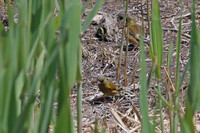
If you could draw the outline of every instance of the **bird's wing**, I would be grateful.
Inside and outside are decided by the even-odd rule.
[[[116,85],[111,82],[109,83],[105,86],[111,90],[118,90],[116,91],[120,90],[116,87]]]

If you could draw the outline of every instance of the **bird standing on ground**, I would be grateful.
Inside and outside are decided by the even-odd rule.
[[[99,79],[98,80],[100,83],[98,85],[99,88],[101,92],[102,92],[106,95],[114,96],[121,92],[121,90],[117,88],[117,86],[113,83],[106,79],[108,78],[101,76],[97,78]]]
[[[124,30],[126,38],[127,36],[127,32],[129,29],[129,34],[128,38],[130,43],[128,46],[128,51],[132,51],[136,49],[134,48],[138,48],[136,47],[139,46],[139,37],[140,33],[142,30],[141,26],[137,24],[135,19],[132,17],[128,15],[127,18],[125,29]],[[123,51],[126,51],[126,46],[123,46]]]
[[[128,15],[127,17],[127,21],[126,26],[124,32],[125,30],[125,34],[127,37],[127,30],[129,30],[129,36],[128,38],[130,43],[128,47],[128,51],[132,51],[133,50],[139,46],[139,37],[141,32],[143,32],[142,27],[141,25],[137,24],[137,22],[133,17]],[[149,46],[149,42],[144,38],[144,41],[147,47]],[[126,51],[126,46],[124,46],[123,49],[123,51]]]
[[[127,27],[129,30],[129,41],[134,44],[137,45],[139,45],[139,37],[140,33],[142,30],[141,26],[137,24],[135,19],[133,17],[129,16],[127,16],[127,24],[125,30],[125,34],[127,31]]]

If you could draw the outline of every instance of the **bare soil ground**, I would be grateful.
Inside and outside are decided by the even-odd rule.
[[[102,125],[106,128],[106,132],[125,132],[129,131],[136,132],[140,132],[140,128],[141,124],[139,119],[135,110],[139,110],[139,94],[140,90],[139,73],[140,73],[139,50],[128,53],[128,68],[127,72],[128,78],[128,86],[124,87],[124,57],[125,53],[123,53],[122,66],[121,74],[119,84],[116,81],[119,53],[119,49],[122,39],[122,20],[118,19],[119,14],[124,12],[124,5],[122,0],[106,0],[97,15],[102,15],[108,21],[114,23],[110,25],[104,24],[107,22],[100,22],[100,24],[91,24],[81,38],[83,51],[85,55],[82,60],[83,87],[83,98],[82,102],[83,106],[82,110],[83,114],[83,132],[94,132],[94,126],[95,120],[98,120],[98,126],[101,130]],[[159,0],[160,8],[160,12],[163,31],[163,66],[166,66],[168,49],[171,42],[174,44],[173,51],[173,58],[169,70],[171,78],[174,84],[176,69],[176,43],[181,7],[177,1],[167,0]],[[184,2],[182,32],[181,40],[180,69],[180,76],[181,76],[187,63],[189,58],[190,44],[191,16],[192,4],[192,0],[185,0]],[[117,97],[117,101],[113,103],[110,99],[101,103],[97,104],[91,102],[97,97],[101,97],[104,94],[98,90],[96,79],[101,73],[120,88],[125,90],[129,93],[124,93]],[[130,0],[129,3],[128,14],[132,16],[137,20],[140,25],[144,19],[145,31],[145,37],[148,42],[150,40],[148,31],[147,10],[146,2],[137,2],[137,0]],[[150,117],[153,121],[154,112],[156,109],[155,105],[157,104],[157,96],[154,89],[157,86],[154,77],[148,90],[149,106],[149,111]],[[106,36],[108,41],[99,41],[95,36],[96,33],[100,26],[106,26],[110,27],[109,32]],[[182,84],[180,93],[182,106],[185,107],[184,103],[185,95],[187,91],[189,73],[188,72],[186,78]],[[166,132],[170,132],[170,124],[168,110],[163,106],[163,113],[164,127]],[[152,63],[147,47],[146,49],[146,54],[147,76],[150,71]],[[167,79],[162,67],[162,92],[163,96],[166,96],[165,81]],[[196,127],[196,131],[200,133],[200,115],[196,114],[194,119]],[[3,7],[0,5],[1,20],[6,27],[6,15]],[[76,110],[76,91],[74,88],[72,96],[72,110]],[[196,14],[197,18],[197,24],[200,25],[200,2],[197,2],[197,10]],[[83,22],[92,8],[92,3],[86,9],[83,15]],[[159,123],[156,128],[157,132],[161,132]],[[141,4],[142,4],[144,16],[141,15]],[[132,82],[133,76],[135,80],[134,85]],[[158,124],[160,119],[155,119]],[[102,54],[103,50],[106,56]],[[72,111],[73,115],[77,114]],[[117,119],[119,115],[120,120]],[[123,121],[119,124],[121,119]],[[124,46],[125,44],[125,38],[124,40]],[[84,0],[82,2],[84,5]],[[150,2],[149,8],[151,6]]]
[[[109,0],[104,2],[104,3],[98,14],[108,18],[116,20],[116,24],[113,22],[115,32],[110,37],[108,34],[108,42],[98,40],[95,36],[98,28],[105,24],[91,25],[82,36],[83,51],[87,57],[83,57],[82,65],[83,69],[83,122],[84,132],[89,132],[94,131],[94,127],[95,119],[97,119],[99,127],[101,127],[103,122],[106,127],[106,132],[127,132],[120,125],[117,120],[111,112],[112,109],[118,114],[128,130],[134,132],[140,132],[140,122],[134,110],[133,105],[139,112],[139,100],[140,84],[139,79],[140,67],[138,51],[128,53],[128,68],[127,72],[128,76],[128,86],[124,87],[124,59],[125,53],[123,53],[122,66],[121,74],[119,84],[116,81],[119,53],[119,49],[122,39],[122,20],[118,19],[118,14],[122,13],[124,12],[123,1],[119,0]],[[175,84],[176,64],[176,42],[181,8],[180,3],[174,1],[163,0],[159,2],[160,8],[161,21],[163,29],[163,66],[166,66],[168,49],[171,42],[174,44],[173,51],[173,58],[169,70],[171,79]],[[90,102],[95,98],[104,95],[99,90],[95,81],[103,70],[103,75],[116,84],[119,88],[123,88],[130,93],[122,94],[122,96],[114,103],[91,104]],[[181,40],[180,69],[180,76],[181,76],[188,61],[190,48],[191,13],[192,7],[192,0],[184,1],[182,32]],[[145,35],[147,40],[149,40],[148,24],[147,19],[147,9],[146,2],[140,3],[142,2],[137,3],[137,0],[130,0],[129,3],[128,14],[132,16],[141,24],[143,18],[145,27]],[[153,87],[157,86],[154,77],[150,87],[148,90],[149,106],[150,118],[153,118],[153,113],[156,109],[155,105],[157,102],[157,96]],[[180,93],[182,106],[185,107],[184,103],[185,95],[187,91],[189,73],[186,77],[187,77],[182,84]],[[170,132],[169,128],[170,124],[168,112],[164,106],[163,111],[164,126],[166,132]],[[147,47],[146,50],[146,55],[147,73],[149,73],[152,65],[151,59]],[[162,94],[166,97],[165,80],[167,79],[162,67],[162,74],[163,78],[162,83]],[[200,132],[199,115],[196,115],[196,131]],[[197,6],[197,24],[199,24],[200,4],[198,1]],[[83,19],[85,19],[91,9],[91,5],[89,6],[83,15]],[[104,66],[112,60],[114,59],[113,63],[107,67]],[[135,92],[134,89],[134,85],[132,82],[133,75],[135,80]],[[142,5],[144,16],[141,15],[141,4]],[[106,54],[106,57],[102,55],[102,48]],[[155,129],[159,132],[161,131],[159,126]],[[159,123],[159,119],[155,122]]]

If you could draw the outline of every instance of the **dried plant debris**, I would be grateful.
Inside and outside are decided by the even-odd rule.
[[[128,131],[136,132],[140,132],[141,124],[140,122],[139,101],[140,84],[139,79],[140,72],[139,59],[139,52],[135,52],[139,49],[133,44],[129,44],[128,50],[136,51],[128,53],[128,67],[127,71],[129,87],[125,88],[124,85],[124,80],[123,76],[124,72],[124,57],[122,57],[122,69],[119,83],[116,83],[116,78],[120,45],[122,40],[123,18],[124,11],[123,2],[118,0],[110,0],[105,2],[101,9],[94,20],[98,18],[98,21],[90,25],[90,29],[86,30],[82,37],[82,47],[84,52],[89,55],[85,58],[84,58],[82,63],[83,69],[83,99],[85,99],[83,103],[83,110],[87,112],[82,115],[87,124],[89,122],[87,130],[94,129],[94,124],[95,118],[99,118],[99,125],[101,128],[101,123],[106,116],[107,126],[106,132],[124,132]],[[180,13],[180,4],[176,1],[170,1],[164,0],[160,2],[161,21],[163,29],[163,64],[166,65],[166,59],[170,43],[176,44],[177,28],[179,23]],[[191,15],[190,10],[192,6],[191,1],[187,0],[184,3],[183,21],[182,36],[180,60],[180,73],[183,72],[189,58],[189,54]],[[113,101],[111,97],[103,99],[103,93],[100,92],[96,83],[91,81],[95,79],[102,74],[112,81],[119,87],[127,91],[127,93],[123,93],[120,97]],[[150,40],[148,28],[147,14],[145,1],[142,3],[135,1],[130,1],[129,5],[128,14],[136,19],[139,24],[144,18],[145,35],[146,43],[149,44]],[[154,115],[154,106],[157,101],[156,100],[157,95],[154,89],[156,83],[154,77],[148,90],[149,114],[151,119]],[[170,68],[172,83],[175,79],[176,50],[174,46],[172,57],[172,62]],[[106,34],[107,42],[102,39],[101,42],[95,35],[102,26],[106,29]],[[169,132],[169,118],[166,109],[163,109],[164,123],[165,132]],[[152,63],[147,47],[146,50],[146,56],[147,72],[149,74]],[[184,99],[187,88],[183,89],[181,96],[181,103],[184,109]],[[115,117],[119,117],[124,124],[118,122]],[[142,4],[144,14],[142,19],[141,10],[141,4]],[[111,112],[111,107],[118,116],[114,116]],[[197,11],[196,13],[199,17],[199,12],[200,6],[197,6]],[[113,58],[115,57],[111,67],[110,67],[109,63]],[[160,132],[160,127],[156,127],[156,131]],[[162,67],[162,75],[166,76],[163,69]],[[126,51],[126,46],[124,46],[122,51]],[[166,95],[166,93],[163,89],[162,95]],[[199,119],[195,119],[196,123],[200,121]],[[91,51],[89,46],[88,44],[91,44]],[[132,79],[134,79],[134,84],[132,84]],[[182,83],[187,84],[187,80]],[[90,34],[92,34],[91,41],[90,38]]]
[[[107,42],[108,41],[113,41],[115,38],[116,34],[118,31],[117,18],[115,17],[110,16],[112,15],[105,14],[101,15],[97,14],[92,21],[92,23],[91,24],[98,27],[95,36],[96,37],[101,41],[102,41],[102,40]]]
[[[138,52],[128,52],[128,66],[127,70],[128,82],[128,87],[124,88],[124,55],[122,58],[122,69],[119,83],[116,82],[117,69],[118,65],[118,59],[120,51],[119,46],[120,48],[121,41],[125,41],[125,38],[122,38],[123,26],[123,15],[120,17],[120,13],[124,14],[124,8],[123,1],[117,0],[107,0],[103,5],[98,13],[94,18],[90,26],[82,35],[81,41],[82,45],[82,50],[84,54],[84,58],[82,60],[82,68],[83,82],[82,87],[83,95],[82,104],[83,120],[82,118],[83,126],[83,132],[94,132],[94,128],[95,120],[98,119],[97,123],[100,131],[103,122],[106,122],[106,132],[141,132],[141,127],[139,107],[140,81],[139,50]],[[179,23],[181,4],[175,1],[162,0],[164,1],[159,1],[161,17],[161,21],[163,30],[163,64],[165,65],[167,61],[166,59],[170,43],[176,44],[177,28]],[[184,0],[183,24],[182,27],[180,63],[180,75],[183,72],[189,58],[189,51],[191,24],[191,14],[192,4],[191,0]],[[141,3],[136,1],[130,1],[128,10],[128,14],[134,17],[138,22],[142,22],[144,19],[145,34],[145,38],[149,44],[150,39],[149,34],[147,17],[146,2]],[[98,76],[102,74],[115,84],[121,89],[125,90],[125,93],[118,95],[114,98],[109,96],[103,96],[103,93],[98,90],[98,83],[93,82]],[[154,77],[148,89],[149,114],[150,118],[154,117],[154,106],[157,101],[156,100],[157,95],[153,88],[157,86]],[[8,25],[8,19],[6,6],[4,3],[0,3],[0,11],[1,21],[6,28]],[[174,46],[172,57],[172,62],[170,67],[171,81],[175,82],[176,60],[176,50]],[[163,108],[163,113],[164,127],[166,132],[170,132],[169,130],[170,122],[167,110]],[[182,92],[180,97],[181,105],[185,106],[185,101],[184,101],[187,90],[187,78],[183,82]],[[75,109],[76,111],[76,89],[73,89],[71,97],[71,108],[73,111],[73,115],[76,116]],[[151,59],[147,47],[146,50],[146,64],[147,73],[149,73],[152,65]],[[194,121],[197,133],[200,131],[198,124],[200,121],[200,112],[196,112]],[[198,0],[197,5],[197,23],[199,27],[200,4]],[[83,20],[91,10],[91,6],[88,6],[83,15]],[[134,44],[129,44],[128,51],[132,49],[136,51]],[[59,15],[59,11],[55,9],[55,16]],[[162,67],[161,74],[166,76]],[[160,127],[156,127],[157,132],[160,132]],[[143,17],[141,14],[141,7],[143,7]],[[164,88],[161,94],[166,95]],[[125,51],[126,47],[125,45],[122,50]],[[17,12],[15,17],[17,20]],[[54,107],[58,107],[56,103]],[[157,118],[155,122],[159,122]],[[187,72],[187,77],[190,75]],[[83,5],[84,1],[82,1]]]

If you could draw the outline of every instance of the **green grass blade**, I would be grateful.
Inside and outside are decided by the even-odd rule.
[[[81,14],[83,14],[88,5],[90,4],[91,0],[87,0],[87,1],[84,5],[81,10]]]
[[[28,128],[28,127],[21,128],[21,125],[28,124],[29,126],[31,119],[32,116],[31,111],[32,113],[31,109],[33,108],[33,104],[36,96],[36,92],[39,88],[41,83],[41,78],[40,73],[42,72],[43,68],[44,60],[45,56],[45,52],[43,51],[40,55],[37,62],[36,66],[36,70],[33,78],[32,87],[29,92],[29,97],[27,103],[23,109],[22,110],[23,114],[21,114],[16,125],[14,130],[12,131],[15,132],[21,132],[30,130]]]
[[[99,133],[98,128],[98,120],[96,118],[95,123],[95,133]]]
[[[95,15],[98,11],[102,5],[104,1],[105,0],[98,0],[95,5],[94,7],[89,14],[86,19],[82,26],[81,32],[83,33],[87,28]]]
[[[42,107],[41,110],[41,116],[40,114],[38,125],[39,127],[37,132],[44,133],[48,132],[49,126],[49,122],[51,117],[53,101],[55,94],[55,85],[53,85],[53,80],[49,79],[49,81],[46,81],[46,84],[43,89],[43,99],[41,104],[44,104],[40,106]],[[52,74],[51,77],[54,77]],[[54,74],[55,76],[55,73],[51,73]]]
[[[141,66],[140,79],[141,86],[140,95],[140,109],[142,117],[142,133],[150,132],[151,131],[150,126],[149,118],[148,113],[148,106],[147,91],[146,74],[146,70],[145,57],[144,46],[143,37],[144,36],[140,35],[141,39],[140,40],[140,48],[141,52],[140,53],[140,63],[141,61],[140,68]]]
[[[160,15],[159,6],[158,0],[154,0],[153,3],[152,13],[151,26],[151,48],[153,56],[152,58],[153,62],[157,61],[156,68],[157,66],[156,70],[156,74],[155,72],[157,78],[160,79],[160,68],[162,64],[162,60],[163,46],[163,42],[162,31]],[[155,59],[153,58],[154,56],[155,58]]]
[[[186,72],[189,70],[190,66],[190,58],[189,61],[188,61],[183,73],[179,83],[179,88],[180,88],[182,84],[184,79],[186,76]]]
[[[180,117],[181,132],[186,133],[195,133],[194,128],[195,130],[193,120],[193,116],[192,112],[193,112],[191,107],[191,103],[190,105],[189,100],[187,96],[186,98],[186,113],[184,117],[182,118]]]
[[[192,21],[193,21],[192,23],[191,40],[190,53],[191,53],[190,57],[191,63],[191,68],[190,73],[191,71],[190,78],[191,79],[190,81],[188,91],[189,102],[190,102],[192,109],[192,114],[194,114],[194,112],[200,109],[200,96],[199,98],[200,92],[200,81],[199,83],[200,75],[200,56],[200,31],[197,27],[196,23],[195,22],[195,2],[193,6]]]
[[[159,97],[162,101],[165,106],[168,107],[169,110],[175,112],[173,113],[178,113],[172,108],[174,107],[171,107],[167,100],[166,100],[158,90],[159,89],[155,89],[155,90]]]
[[[177,38],[176,49],[176,75],[175,86],[176,84],[175,89],[175,94],[174,109],[178,112],[179,112],[179,89],[180,91],[179,84],[179,71],[180,67],[179,69],[180,59],[180,50],[181,38],[181,34],[182,20],[182,16],[179,21],[179,25]],[[174,117],[174,128],[173,126],[174,132],[178,132],[178,118],[179,114],[178,116],[179,113],[175,114]]]
[[[77,86],[77,129],[78,133],[81,133],[82,131],[82,83],[78,83]]]
[[[69,92],[72,88],[77,77],[77,71],[79,63],[78,62],[79,56],[78,52],[80,51],[80,42],[81,12],[81,2],[80,0],[77,0],[69,2],[68,9],[66,9],[63,15],[61,26],[62,27],[61,32],[61,37],[62,39],[60,51],[59,53],[60,59],[59,63],[60,67],[60,82],[58,108],[58,115],[55,132],[73,132],[73,122],[71,114],[70,103],[70,96]],[[70,8],[70,13],[69,11]]]
[[[171,42],[169,46],[169,49],[167,57],[167,68],[169,68],[171,62],[173,51],[173,43]]]
[[[178,86],[179,76],[179,71],[180,67],[179,69],[180,59],[180,51],[181,37],[181,32],[182,22],[182,18],[180,18],[178,32],[177,38],[176,51],[176,86],[175,95],[178,95],[179,90]]]
[[[31,24],[31,32],[33,35],[34,36],[38,34],[38,32],[39,28],[38,28],[40,25],[42,17],[42,0],[38,1],[32,0],[32,9]]]
[[[200,100],[199,96],[200,92],[200,84],[199,80],[200,76],[200,69],[199,71],[200,63],[200,52],[199,54],[200,46],[200,41],[199,36],[200,38],[200,32],[195,22],[195,0],[193,2],[192,25],[191,38],[190,55],[190,59],[188,63],[189,64],[190,64],[191,69],[190,70],[190,81],[188,89],[188,91],[186,99],[186,112],[183,119],[180,120],[181,127],[181,131],[187,133],[185,132],[193,133],[195,128],[194,129],[193,117],[194,113],[200,109]],[[188,68],[188,64],[186,67],[187,68]]]
[[[82,56],[81,45],[78,46],[77,57],[77,73],[76,77],[77,85],[77,125],[78,133],[81,133],[82,131]]]

